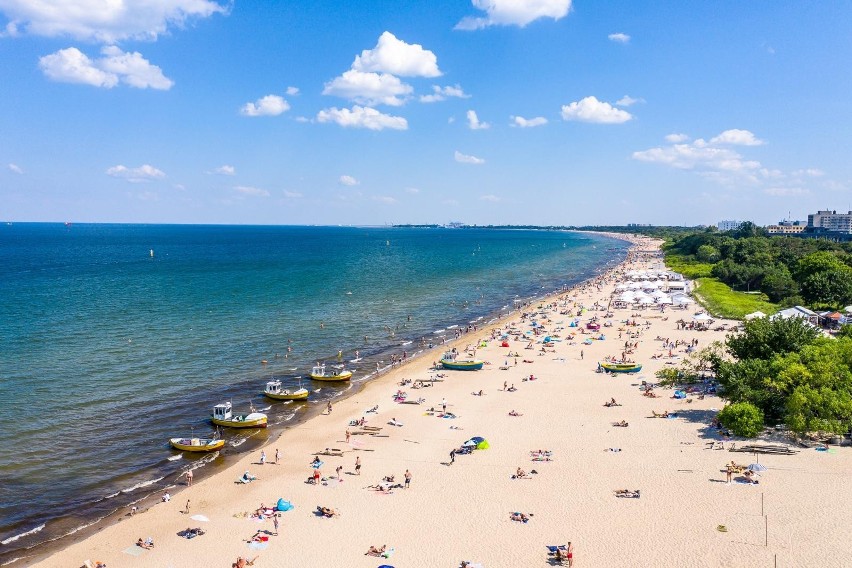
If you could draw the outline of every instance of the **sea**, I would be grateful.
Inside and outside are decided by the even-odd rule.
[[[0,565],[21,565],[34,556],[92,531],[133,505],[173,487],[184,470],[194,469],[195,479],[218,470],[333,399],[348,395],[390,365],[392,357],[440,356],[441,343],[469,326],[481,326],[531,300],[588,279],[625,258],[629,244],[598,234],[548,230],[528,230],[370,227],[3,223],[0,227],[0,400],[5,406],[0,415]],[[209,419],[213,405],[230,400],[238,413],[254,408],[269,414],[270,429],[220,432],[227,442],[223,451],[198,457],[171,450],[168,438],[213,435]],[[266,382],[274,378],[312,391],[308,402],[274,402],[261,395]],[[313,382],[305,376],[318,360],[354,371],[352,383],[340,385]]]

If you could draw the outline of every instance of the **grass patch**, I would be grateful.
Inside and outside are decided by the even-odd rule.
[[[706,308],[708,312],[716,316],[731,319],[742,319],[745,315],[758,311],[771,315],[779,310],[779,306],[769,301],[765,294],[759,293],[749,293],[735,291],[718,279],[704,277],[696,279],[696,288],[694,295],[701,305]]]
[[[665,263],[668,269],[681,274],[690,279],[710,277],[713,264],[699,262],[689,257],[675,253],[667,252],[665,255]]]

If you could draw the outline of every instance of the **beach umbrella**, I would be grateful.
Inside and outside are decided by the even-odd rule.
[[[283,512],[288,511],[293,509],[295,507],[289,501],[285,501],[282,497],[278,499],[275,509]]]
[[[757,473],[763,472],[767,470],[767,468],[763,465],[758,463],[754,463],[749,465],[747,469],[750,471]]]
[[[657,299],[657,303],[661,305],[663,304],[667,304],[668,305],[673,304],[673,300],[670,298],[666,296]]]

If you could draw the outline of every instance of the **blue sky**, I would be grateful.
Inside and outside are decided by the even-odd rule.
[[[483,224],[712,224],[722,219],[751,219],[764,224],[826,208],[848,210],[852,201],[852,171],[847,138],[852,131],[852,44],[850,3],[744,2],[588,2],[565,0],[387,0],[307,2],[184,0],[62,1],[0,0],[0,220],[29,221],[310,224],[444,223],[453,220]]]

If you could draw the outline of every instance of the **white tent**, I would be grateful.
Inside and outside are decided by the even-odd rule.
[[[693,315],[693,320],[696,321],[708,321],[712,319],[712,317],[705,313],[701,313],[694,316]]]
[[[672,296],[672,300],[675,305],[688,305],[694,303],[694,300],[693,300],[687,296],[683,295],[676,295]]]
[[[656,299],[656,303],[660,305],[669,305],[673,304],[673,300],[669,297],[668,296],[664,296]]]
[[[767,314],[766,314],[761,311],[757,311],[755,312],[754,312],[744,316],[745,321],[746,320],[751,320],[757,318],[762,318],[766,317]]]
[[[844,311],[847,313],[852,313],[852,305],[844,307]]]

